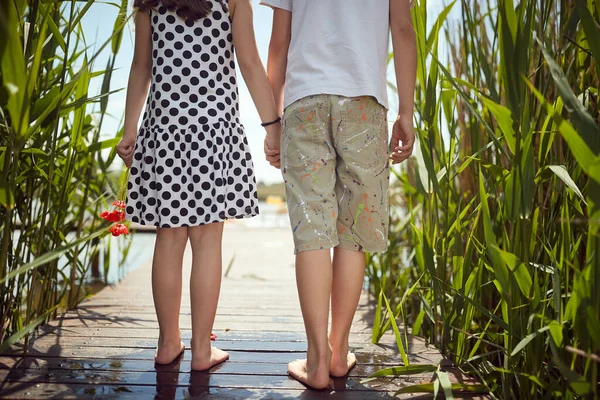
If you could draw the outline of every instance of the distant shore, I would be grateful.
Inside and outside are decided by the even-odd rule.
[[[267,185],[261,182],[259,182],[257,186],[258,196],[259,201],[267,201],[267,197],[279,197],[284,202],[286,198],[285,193],[285,188],[284,183],[280,183]]]

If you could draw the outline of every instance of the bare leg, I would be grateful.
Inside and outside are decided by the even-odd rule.
[[[288,371],[291,376],[310,387],[317,389],[322,389],[327,387],[329,383],[329,368],[331,357],[331,351],[327,335],[332,276],[332,270],[330,254],[330,250],[303,251],[296,256],[296,276],[300,302],[307,336],[308,346],[307,359],[295,361],[289,364]]]
[[[160,330],[157,350],[155,356],[155,361],[160,364],[169,364],[175,360],[185,347],[181,340],[179,325],[179,318],[182,290],[182,270],[183,256],[187,240],[187,228],[158,228],[157,230],[152,270],[152,288],[155,307]]]
[[[333,266],[332,305],[332,325],[329,340],[332,347],[332,356],[330,370],[331,375],[337,377],[345,376],[356,363],[356,358],[354,354],[349,352],[349,347],[348,343],[351,326],[360,297],[364,279],[365,265],[365,253],[346,249],[338,247],[334,249]]]
[[[211,224],[187,228],[192,248],[193,257],[190,284],[190,291],[192,318],[192,360],[191,365],[192,369],[200,371],[209,369],[213,366],[230,358],[228,354],[211,346],[210,337],[216,313],[220,291],[222,268],[222,255],[221,251],[222,243],[223,223],[215,223]]]

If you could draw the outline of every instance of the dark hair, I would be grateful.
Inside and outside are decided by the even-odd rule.
[[[176,11],[177,15],[181,17],[181,18],[195,20],[203,18],[211,12],[212,8],[212,4],[210,0],[134,0],[133,6],[142,11],[147,11],[150,9],[158,8],[161,4],[169,10],[172,11]]]

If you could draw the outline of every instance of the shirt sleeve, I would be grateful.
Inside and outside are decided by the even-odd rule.
[[[259,4],[267,6],[274,8],[277,8],[292,12],[293,6],[293,0],[259,0]]]

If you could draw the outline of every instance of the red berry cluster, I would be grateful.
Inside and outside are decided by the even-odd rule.
[[[129,230],[127,226],[123,224],[116,224],[109,229],[112,235],[116,237],[121,235],[125,235],[129,234]]]
[[[121,223],[125,221],[125,211],[122,210],[126,208],[126,203],[121,200],[116,200],[111,204],[118,209],[111,211],[105,211],[101,212],[99,216],[105,220],[117,224],[112,226],[109,230],[113,236],[117,237],[117,236],[129,234],[129,228],[125,225]]]
[[[104,211],[100,213],[100,217],[110,222],[118,222],[116,223],[123,222],[125,219],[125,212],[120,210],[115,210],[113,211]]]
[[[112,205],[120,209],[125,209],[126,207],[126,202],[122,200],[115,200]]]

